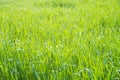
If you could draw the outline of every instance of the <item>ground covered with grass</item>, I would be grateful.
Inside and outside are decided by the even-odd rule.
[[[109,80],[120,79],[120,0],[0,0],[0,80]]]

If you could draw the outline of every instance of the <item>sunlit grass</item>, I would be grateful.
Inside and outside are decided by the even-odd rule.
[[[0,0],[0,80],[109,80],[120,79],[120,1],[118,0],[61,0]]]

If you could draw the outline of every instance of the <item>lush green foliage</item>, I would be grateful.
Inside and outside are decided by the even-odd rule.
[[[107,80],[120,79],[120,0],[0,0],[0,80]]]

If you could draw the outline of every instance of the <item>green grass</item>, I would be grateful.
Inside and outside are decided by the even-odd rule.
[[[120,80],[120,0],[0,0],[0,80],[115,80]]]

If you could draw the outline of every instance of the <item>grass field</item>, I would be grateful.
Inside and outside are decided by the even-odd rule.
[[[0,0],[0,80],[120,80],[120,0]]]

